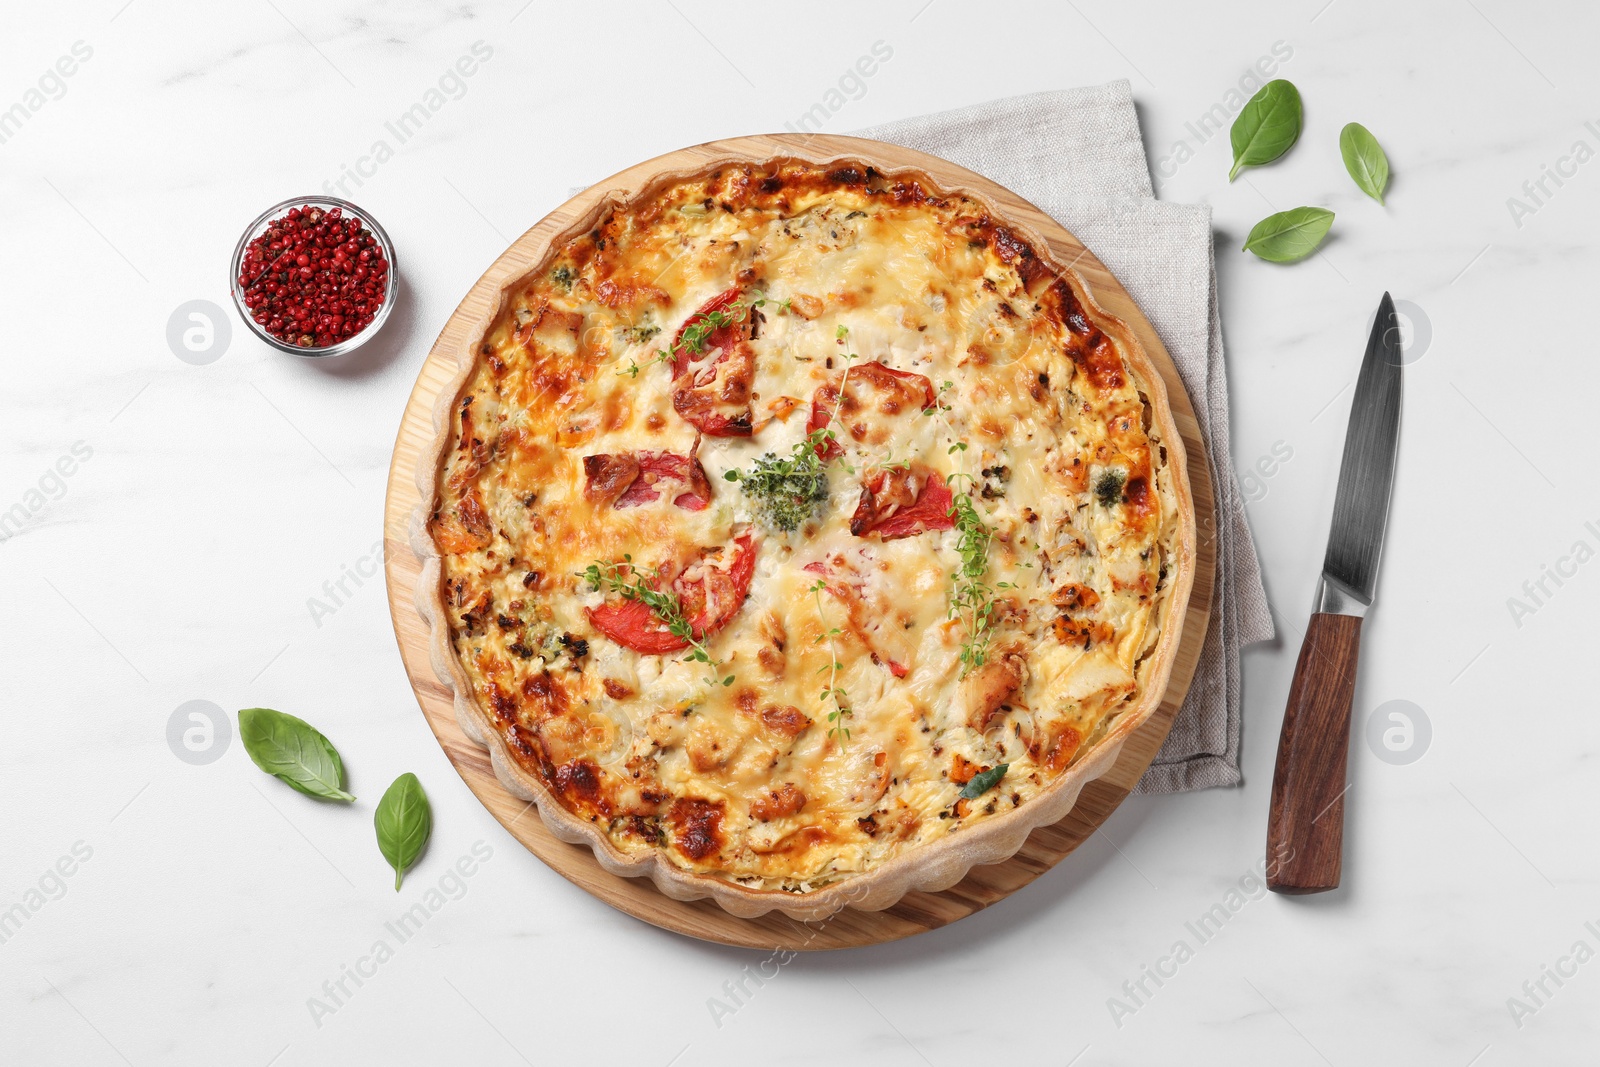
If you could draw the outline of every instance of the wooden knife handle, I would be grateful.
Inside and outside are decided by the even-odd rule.
[[[1267,848],[1267,883],[1272,891],[1289,894],[1315,893],[1335,888],[1340,884],[1349,732],[1357,668],[1361,621],[1360,617],[1317,612],[1311,616],[1294,673],[1282,727],[1271,796]]]

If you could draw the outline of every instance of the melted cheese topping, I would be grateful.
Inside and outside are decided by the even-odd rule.
[[[457,408],[430,531],[440,552],[455,648],[478,701],[520,765],[625,851],[660,850],[679,866],[752,886],[802,891],[872,869],[894,856],[1030,801],[1087,752],[1140,691],[1140,663],[1156,642],[1177,516],[1163,449],[1152,439],[1146,402],[1115,338],[1100,328],[1078,291],[978,203],[849,167],[828,172],[794,162],[729,168],[611,212],[520,287],[487,335]],[[594,612],[621,598],[582,579],[590,564],[632,561],[636,575],[700,564],[732,576],[743,537],[756,555],[747,595],[704,642],[719,666],[625,648],[596,626]],[[941,527],[891,539],[850,529],[867,481],[897,469],[911,472],[908,500],[941,478],[993,531],[981,577],[992,626],[981,666],[963,666],[971,619],[952,608],[960,531]],[[724,478],[768,453],[787,458],[804,439],[817,391],[830,385],[840,456],[827,463],[827,498],[797,531],[770,530],[740,485]],[[713,351],[674,381],[673,341],[704,305],[733,289],[742,298],[753,372]],[[592,486],[606,462],[664,453],[700,461],[707,490],[643,464],[622,500]],[[959,797],[963,782],[1004,762],[1000,784],[972,800]],[[712,414],[687,419],[682,397],[696,383],[713,394]],[[920,374],[939,400],[893,403],[895,379],[918,397]],[[901,373],[880,391],[867,363]],[[731,424],[739,437],[697,432]]]

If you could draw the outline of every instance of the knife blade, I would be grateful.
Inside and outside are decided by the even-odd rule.
[[[1384,294],[1358,377],[1345,440],[1331,526],[1318,597],[1318,610],[1337,610],[1338,597],[1351,598],[1362,610],[1371,606],[1387,519],[1397,454],[1402,385],[1401,351],[1396,311],[1389,293]]]
[[[1335,496],[1332,523],[1313,608],[1296,665],[1281,731],[1269,813],[1267,869],[1268,887],[1280,893],[1311,893],[1337,888],[1341,877],[1345,782],[1361,623],[1374,599],[1397,459],[1403,376],[1402,349],[1398,318],[1390,293],[1383,294],[1357,378]]]

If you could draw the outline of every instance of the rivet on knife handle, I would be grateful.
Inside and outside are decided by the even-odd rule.
[[[1353,615],[1318,613],[1311,615],[1291,685],[1281,736],[1272,790],[1268,832],[1268,887],[1280,893],[1313,893],[1338,887],[1341,874],[1348,742],[1362,619]]]

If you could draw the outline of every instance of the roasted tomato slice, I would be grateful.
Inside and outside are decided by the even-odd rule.
[[[632,484],[615,503],[617,508],[631,507],[657,499],[661,495],[656,487],[662,479],[685,483],[686,489],[673,498],[674,506],[693,511],[705,510],[711,500],[711,486],[697,456],[683,456],[670,453],[656,453],[644,452],[639,454],[642,476]]]
[[[585,475],[584,495],[590,501],[602,504],[607,501],[615,502],[640,476],[642,469],[637,456],[632,453],[609,454],[602,453],[583,457],[583,464]]]
[[[584,491],[589,500],[603,503],[609,499],[616,510],[634,507],[659,499],[664,481],[682,482],[684,488],[674,496],[673,504],[686,510],[699,511],[708,507],[712,495],[710,483],[695,453],[692,449],[689,455],[648,451],[614,454],[604,453],[583,457],[586,480]]]
[[[673,340],[673,406],[680,416],[708,436],[748,436],[753,432],[750,396],[755,370],[754,353],[750,345],[755,321],[753,309],[741,301],[743,291],[736,287],[714,297],[688,318]]]
[[[670,632],[666,626],[644,602],[619,597],[587,611],[591,623],[602,633],[618,644],[635,651],[647,654],[667,654],[687,648],[687,642]]]
[[[734,538],[730,559],[724,555],[728,550],[720,548],[704,552],[672,581],[696,639],[715,632],[727,623],[741,607],[748,593],[756,564],[756,550],[752,535],[748,530]]]
[[[954,526],[952,511],[953,496],[944,478],[937,472],[921,468],[897,467],[868,474],[850,524],[851,532],[859,537],[875,536],[883,542],[916,535],[926,531],[950,529]]]
[[[682,376],[692,362],[702,361],[718,350],[730,350],[737,341],[749,338],[750,308],[739,304],[743,290],[736,286],[712,298],[686,320],[675,336],[671,350],[674,356],[672,371],[674,379]]]
[[[756,546],[749,531],[739,534],[730,545],[701,550],[694,560],[677,572],[667,584],[677,596],[696,640],[720,629],[735,615],[746,598],[755,568]],[[587,612],[590,622],[601,632],[620,645],[645,654],[667,654],[688,648],[686,640],[670,632],[666,623],[643,602],[617,597]],[[662,576],[650,582],[652,588],[661,588]]]
[[[935,394],[931,381],[924,375],[896,370],[876,361],[850,367],[840,378],[840,382],[828,382],[818,388],[813,398],[807,433],[828,427],[840,405],[841,383],[845,392],[839,419],[852,438],[859,442],[867,440],[870,430],[868,422],[876,417],[890,419],[909,411],[920,412],[934,406]],[[837,441],[829,440],[817,446],[824,459],[832,459],[842,454],[843,449]]]

